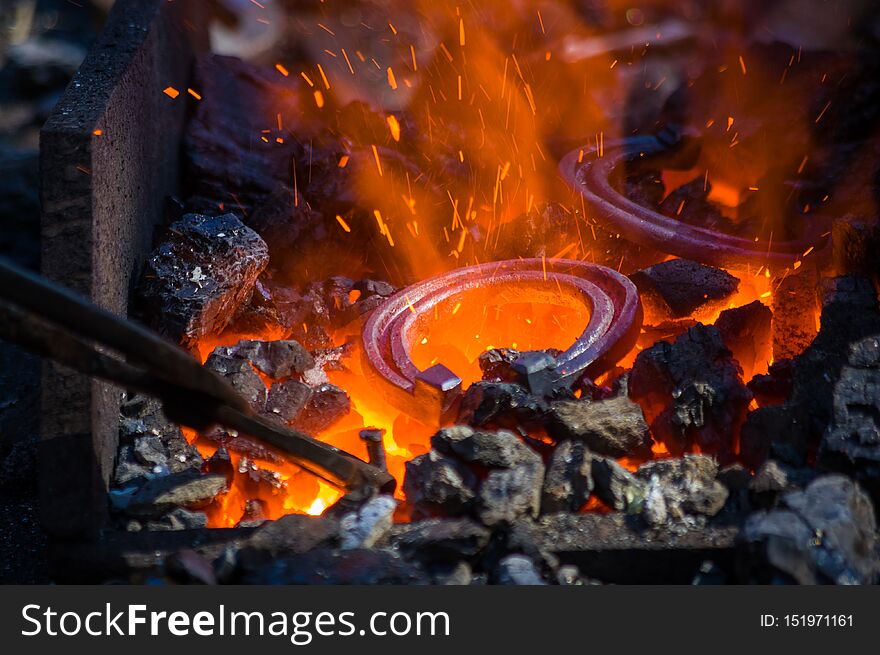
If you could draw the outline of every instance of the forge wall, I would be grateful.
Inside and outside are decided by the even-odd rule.
[[[42,272],[46,277],[63,284],[117,314],[126,315],[130,285],[150,244],[153,227],[161,220],[165,199],[176,192],[179,179],[179,145],[186,114],[186,91],[195,54],[207,49],[205,3],[158,0],[120,0],[114,7],[103,32],[41,132]],[[52,539],[81,539],[94,537],[105,523],[107,508],[106,494],[118,443],[119,390],[48,362],[42,375],[40,472],[43,525]],[[169,85],[184,92],[176,103],[161,92]]]

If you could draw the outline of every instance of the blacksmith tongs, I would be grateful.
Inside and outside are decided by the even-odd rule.
[[[187,353],[144,327],[100,307],[66,289],[0,258],[0,337],[77,371],[161,399],[166,414],[172,421],[198,429],[220,425],[267,444],[301,467],[338,486],[350,489],[369,485],[385,491],[394,490],[395,480],[388,473],[328,444],[259,416],[233,388],[217,374],[201,365]]]

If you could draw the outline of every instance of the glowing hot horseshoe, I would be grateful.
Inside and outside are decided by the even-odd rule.
[[[364,352],[366,359],[385,384],[389,399],[397,406],[415,416],[439,416],[461,391],[461,379],[441,363],[422,371],[413,364],[410,351],[411,337],[425,321],[432,319],[435,308],[470,290],[505,285],[533,298],[557,298],[562,291],[590,307],[590,320],[580,337],[542,373],[556,385],[571,385],[585,373],[594,377],[607,370],[632,349],[641,327],[642,312],[637,290],[628,278],[606,267],[579,261],[524,259],[488,263],[454,270],[431,278],[401,290],[390,298],[371,315],[363,329]]]
[[[630,241],[648,246],[665,253],[720,267],[734,268],[747,265],[757,268],[763,265],[773,268],[791,267],[810,247],[819,250],[827,241],[827,236],[822,236],[816,226],[801,239],[789,241],[758,241],[688,224],[642,206],[626,198],[611,185],[610,180],[615,170],[637,157],[661,154],[669,148],[656,137],[636,137],[606,143],[601,157],[595,157],[595,148],[572,151],[560,161],[561,174],[569,184],[580,193],[601,224],[611,227]]]

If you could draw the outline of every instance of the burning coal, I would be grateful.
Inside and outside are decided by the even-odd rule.
[[[776,406],[792,387],[786,369],[819,332],[818,277],[830,254],[831,216],[845,201],[829,174],[851,164],[823,143],[823,126],[837,109],[825,80],[838,73],[801,50],[757,43],[724,28],[730,18],[692,7],[700,15],[685,17],[660,2],[641,12],[611,3],[593,13],[578,3],[488,2],[471,5],[420,3],[324,3],[289,18],[299,49],[263,66],[211,55],[199,63],[186,150],[189,212],[172,225],[141,290],[148,321],[190,348],[265,414],[387,469],[398,480],[396,520],[474,509],[485,523],[540,511],[542,503],[572,511],[650,511],[662,523],[652,476],[667,475],[685,455],[710,455],[723,465],[756,463],[743,455],[742,433],[756,409]],[[188,431],[210,474],[224,477],[227,489],[207,509],[211,526],[231,526],[298,513],[319,514],[346,500],[338,490],[238,434]],[[513,435],[502,465],[484,453],[484,429]],[[203,243],[190,227],[199,214],[233,215]],[[718,466],[704,476],[709,517],[727,501],[714,482]],[[510,506],[500,509],[485,489],[517,488]],[[662,506],[682,516],[692,506],[679,499]],[[452,489],[439,498],[438,479]],[[163,262],[163,251],[186,263]]]

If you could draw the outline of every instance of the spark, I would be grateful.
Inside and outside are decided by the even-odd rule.
[[[317,67],[321,76],[326,89],[329,90],[330,88],[330,84],[326,75],[321,65],[317,63]]]
[[[400,125],[397,118],[392,114],[387,117],[386,121],[389,127],[392,138],[396,142],[400,142]]]
[[[179,96],[180,92],[173,87],[170,86],[163,90],[166,95],[173,99],[175,99]]]
[[[278,62],[275,66],[276,70],[285,77],[289,77],[289,70],[281,64]]]
[[[378,172],[381,178],[383,174],[381,163],[379,156],[378,151],[375,145],[371,145],[375,160]]]
[[[336,217],[337,222],[339,223],[342,228],[346,233],[350,233],[351,232],[351,228],[343,218],[342,216],[337,214]]]
[[[197,100],[201,100],[202,96],[194,90],[192,88],[188,88],[187,90],[190,95]]]
[[[818,124],[831,105],[831,101],[829,100],[819,114],[815,120],[815,123]]]
[[[388,83],[392,90],[396,90],[398,87],[392,67],[387,67],[387,75]]]
[[[351,75],[354,75],[355,73],[350,60],[344,48],[342,48],[341,51],[345,60],[350,71]]]

